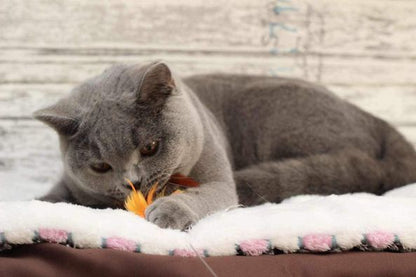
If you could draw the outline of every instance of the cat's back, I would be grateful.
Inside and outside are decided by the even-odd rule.
[[[319,85],[299,79],[267,76],[255,75],[221,74],[206,74],[204,75],[196,75],[188,77],[184,79],[185,83],[196,93],[199,98],[210,110],[216,114],[229,106],[243,108],[247,105],[255,105],[259,103],[267,105],[267,103],[261,103],[264,101],[269,102],[274,99],[278,99],[280,103],[304,98],[308,98],[313,95],[314,98],[319,97],[326,99],[331,99],[338,102],[338,98],[325,88]]]
[[[185,82],[194,92],[205,106],[221,121],[228,124],[243,120],[247,126],[252,122],[257,125],[270,120],[269,125],[279,125],[281,132],[289,127],[292,129],[296,127],[306,127],[306,125],[319,123],[324,124],[332,119],[342,119],[346,123],[353,121],[359,117],[373,117],[353,105],[343,100],[321,85],[299,79],[267,76],[222,74],[209,74],[205,75],[197,75],[186,78]],[[312,118],[317,122],[311,122]]]
[[[268,159],[270,154],[281,157],[295,157],[330,151],[348,146],[361,147],[373,153],[379,152],[379,147],[377,129],[378,119],[336,96],[325,88],[319,85],[297,79],[262,76],[215,74],[193,76],[186,78],[185,83],[196,93],[199,98],[218,119],[232,144],[234,156],[244,155],[237,160],[261,160]]]

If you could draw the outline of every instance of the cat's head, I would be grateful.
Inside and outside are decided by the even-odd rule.
[[[202,128],[199,117],[185,86],[178,79],[174,77],[166,63],[156,62],[144,65],[120,65],[111,67],[99,75],[74,88],[70,95],[52,106],[35,112],[35,117],[55,129],[60,136],[60,143],[65,173],[75,184],[87,192],[112,199],[122,200],[130,192],[125,178],[129,178],[142,191],[148,190],[150,186],[157,182],[161,186],[166,183],[172,173],[188,174],[193,165],[197,160],[202,148]]]

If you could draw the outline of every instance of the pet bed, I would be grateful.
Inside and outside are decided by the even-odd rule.
[[[289,199],[280,204],[265,204],[260,206],[247,208],[233,208],[213,214],[203,219],[186,232],[168,229],[162,229],[127,211],[108,209],[101,210],[63,203],[54,204],[40,201],[0,202],[0,243],[4,256],[26,248],[33,249],[48,247],[43,244],[27,246],[40,243],[61,244],[77,248],[108,248],[130,252],[138,257],[154,255],[162,256],[176,256],[197,257],[188,261],[215,256],[255,256],[288,253],[328,253],[355,250],[370,251],[410,252],[416,249],[416,185],[410,185],[388,193],[384,196],[377,196],[363,193],[325,196],[300,196]]]

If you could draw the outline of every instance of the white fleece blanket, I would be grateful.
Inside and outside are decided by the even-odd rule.
[[[253,255],[269,254],[285,252],[325,252],[355,249],[370,250],[411,251],[416,249],[416,183],[390,192],[383,196],[378,196],[367,194],[351,194],[336,196],[300,196],[289,199],[280,204],[269,204],[248,208],[237,208],[216,213],[203,219],[187,232],[160,228],[149,222],[127,211],[107,209],[101,210],[63,203],[54,204],[38,201],[0,202],[0,245],[3,249],[18,245],[45,242],[66,244],[77,248],[110,248],[152,254],[189,256]]]

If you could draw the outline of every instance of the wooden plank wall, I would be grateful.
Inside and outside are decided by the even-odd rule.
[[[63,96],[76,84],[98,73],[111,64],[127,62],[132,63],[164,58],[181,75],[209,72],[249,73],[299,77],[325,84],[340,96],[393,123],[416,146],[416,2],[412,0],[253,0],[128,1],[108,0],[71,1],[33,0],[0,0],[0,200],[15,195],[5,187],[5,181],[20,184],[29,182],[37,184],[28,190],[34,195],[47,188],[57,179],[61,169],[56,134],[31,118],[31,113]]]

